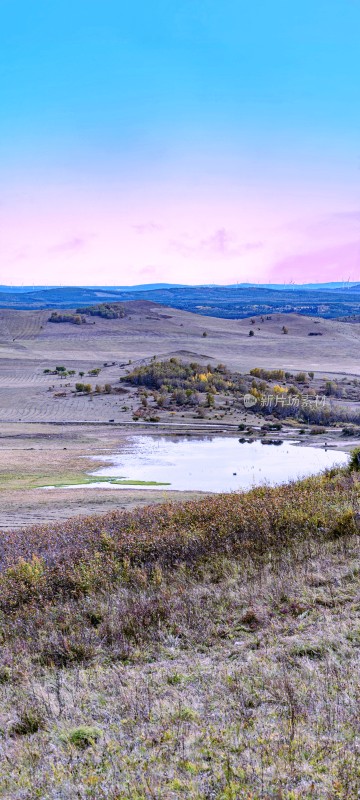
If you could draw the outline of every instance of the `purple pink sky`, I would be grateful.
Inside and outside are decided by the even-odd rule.
[[[117,0],[66,0],[58,4],[44,0],[4,0],[0,5],[1,102],[0,107],[0,284],[64,284],[117,285],[158,282],[210,283],[360,280],[360,2],[356,0],[216,0],[158,0],[127,3]]]

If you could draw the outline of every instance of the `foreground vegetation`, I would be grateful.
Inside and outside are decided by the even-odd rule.
[[[226,800],[271,798],[357,799],[360,780],[358,735],[360,626],[355,622],[360,602],[358,457],[353,457],[354,472],[339,471],[274,489],[262,488],[244,494],[220,495],[180,505],[169,503],[132,512],[73,520],[61,525],[36,527],[2,535],[0,602],[2,648],[0,664],[1,797],[15,798],[169,799],[184,797],[196,800]]]

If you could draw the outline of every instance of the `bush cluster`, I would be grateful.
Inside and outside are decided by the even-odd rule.
[[[126,315],[126,313],[124,305],[120,303],[103,303],[100,304],[83,308],[77,309],[76,313],[84,315],[100,317],[106,319],[113,319],[124,318]]]
[[[285,373],[282,369],[278,369],[270,370],[262,368],[254,368],[250,371],[250,375],[256,378],[260,378],[263,380],[269,381],[273,380],[278,381],[283,381],[285,378]]]
[[[147,365],[136,368],[129,374],[120,379],[135,386],[143,386],[149,389],[175,392],[179,390],[184,391],[214,392],[229,389],[232,385],[223,365],[219,364],[216,368],[210,365],[204,366],[194,362],[188,364],[182,362],[175,358],[164,361],[153,361]]]
[[[85,316],[78,311],[74,314],[75,313],[62,313],[55,311],[51,313],[48,321],[54,323],[69,323],[73,324],[78,325],[86,324],[86,320]]]

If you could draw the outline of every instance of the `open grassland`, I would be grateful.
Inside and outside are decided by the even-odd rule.
[[[259,316],[253,319],[230,320],[207,317],[140,301],[126,304],[127,312],[123,318],[111,319],[89,317],[87,324],[77,325],[69,323],[56,324],[49,322],[50,311],[13,311],[5,309],[0,311],[0,422],[108,422],[110,418],[122,423],[133,419],[134,399],[131,390],[124,398],[114,394],[89,397],[75,394],[74,390],[81,371],[87,376],[90,369],[101,369],[99,378],[86,378],[86,383],[116,384],[124,373],[130,360],[135,367],[154,357],[165,359],[173,356],[206,364],[224,363],[229,369],[244,373],[257,366],[273,369],[278,368],[291,371],[310,370],[322,375],[360,375],[358,357],[360,338],[360,325],[339,322],[335,320],[315,320],[297,315],[275,314],[270,319]],[[61,377],[44,374],[44,370],[53,370],[57,365],[63,365],[75,375],[64,381]],[[285,325],[287,334],[282,333]],[[254,335],[249,337],[250,329]]]
[[[8,798],[77,798],[136,800],[186,798],[197,800],[277,799],[356,800],[359,789],[359,605],[360,601],[359,542],[360,482],[356,473],[336,471],[276,489],[260,488],[245,494],[220,495],[194,502],[172,504],[73,520],[58,525],[34,527],[1,535],[0,622],[2,641],[0,669],[1,795]]]

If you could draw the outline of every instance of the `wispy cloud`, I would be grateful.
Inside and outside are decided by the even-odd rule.
[[[80,250],[86,246],[88,239],[81,237],[74,237],[70,239],[59,243],[48,248],[48,253],[56,255],[57,254],[61,254],[69,252],[75,252]]]
[[[291,255],[273,264],[271,272],[273,277],[278,281],[284,280],[309,281],[316,281],[336,279],[346,279],[350,276],[354,280],[360,279],[360,239],[358,240]]]
[[[140,235],[150,234],[162,231],[163,230],[163,226],[159,224],[151,222],[147,222],[145,223],[141,223],[132,225],[133,230]]]
[[[170,248],[185,257],[190,257],[198,255],[205,257],[220,257],[228,259],[236,257],[252,250],[260,249],[264,246],[262,242],[253,242],[239,243],[233,233],[224,228],[220,228],[208,237],[197,241],[188,236],[184,236],[182,239],[170,241]]]
[[[29,254],[29,250],[24,248],[14,252],[10,257],[10,258],[5,259],[5,264],[7,265],[16,264],[24,261],[28,259]]]
[[[158,268],[153,266],[147,266],[138,270],[137,273],[138,275],[151,277],[153,278],[157,276],[158,272]]]
[[[347,238],[355,231],[360,231],[360,210],[348,210],[346,211],[336,211],[326,214],[320,215],[311,220],[304,218],[287,223],[284,227],[286,230],[295,231],[312,239],[315,237],[323,237],[328,240],[330,237],[339,239],[339,237]]]

